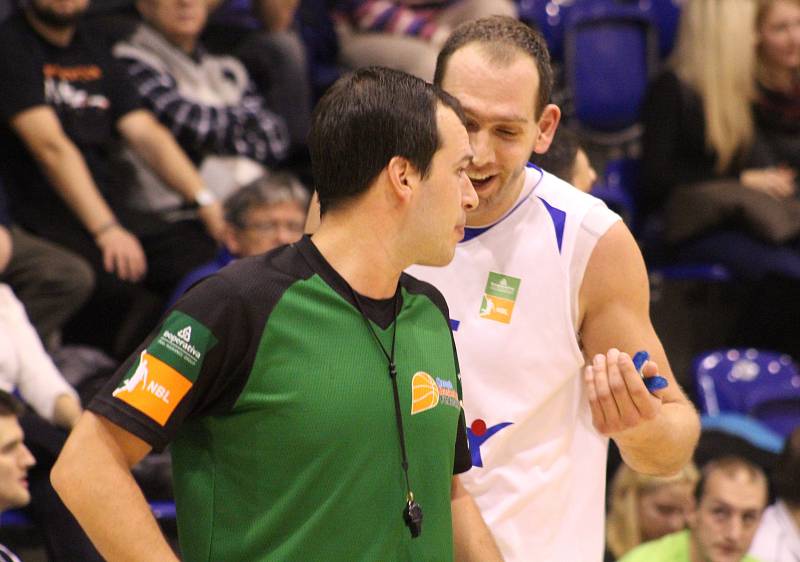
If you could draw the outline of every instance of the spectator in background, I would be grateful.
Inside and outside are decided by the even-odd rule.
[[[622,558],[620,562],[758,562],[747,553],[767,502],[768,486],[766,477],[761,468],[742,458],[736,457],[726,457],[708,462],[703,468],[701,477],[695,491],[695,502],[688,516],[689,528],[640,545]]]
[[[557,129],[550,146],[545,154],[531,153],[530,162],[571,184],[581,191],[589,193],[597,178],[597,174],[586,153],[580,145],[577,135],[569,129],[562,125]]]
[[[85,260],[61,247],[34,236],[12,223],[3,187],[0,183],[0,283],[7,283],[23,303],[28,316],[42,339],[51,347],[57,347],[61,327],[88,299],[94,287],[94,273]]]
[[[797,196],[797,171],[783,165],[757,131],[752,106],[755,96],[756,0],[688,0],[683,6],[676,46],[666,71],[651,86],[643,107],[644,136],[643,143],[640,212],[664,216],[664,237],[679,263],[714,263],[724,265],[742,284],[744,294],[739,297],[739,320],[726,339],[728,345],[774,348],[796,356],[800,353],[800,333],[795,326],[800,311],[796,285],[800,279],[800,200]]]
[[[757,51],[758,59],[757,71],[758,95],[755,111],[757,128],[764,137],[779,163],[795,170],[800,170],[800,0],[759,0],[756,24],[758,39]]]
[[[766,562],[800,562],[800,427],[797,427],[786,440],[781,456],[772,475],[772,483],[778,501],[766,509],[750,549],[750,554]]]
[[[63,378],[44,349],[21,304],[7,285],[0,284],[0,391],[11,393],[17,391],[22,399],[34,411],[25,413],[20,420],[25,432],[25,443],[36,455],[39,464],[30,471],[30,487],[32,499],[30,511],[43,535],[51,562],[100,561],[100,557],[77,523],[55,493],[49,481],[49,472],[66,439],[67,432],[71,431],[82,411],[77,393]]]
[[[23,442],[23,431],[18,422],[17,418],[22,412],[22,407],[10,394],[0,390],[0,511],[27,505],[30,501],[30,495],[27,485],[27,472],[37,462]],[[19,558],[5,546],[0,544],[0,561],[7,562],[20,562]]]
[[[306,50],[303,42],[294,25],[295,16],[301,0],[210,0],[208,4],[211,15],[205,36],[212,50],[236,55],[244,64],[257,88],[265,98],[268,106],[286,121],[293,152],[305,147],[310,125],[312,97]]]
[[[205,182],[216,198],[221,199],[267,172],[267,167],[275,167],[286,155],[289,143],[284,121],[268,109],[263,98],[250,81],[247,71],[239,61],[229,56],[216,56],[208,53],[198,39],[206,23],[208,8],[205,0],[139,0],[136,5],[143,18],[133,35],[115,46],[114,53],[124,64],[144,103],[175,136],[178,142],[199,168]],[[179,195],[170,191],[152,173],[144,162],[133,157],[144,189],[144,197],[137,191],[132,194],[134,205],[137,200],[152,209],[163,212],[180,208],[183,202]]]
[[[607,549],[613,557],[607,559],[616,560],[638,545],[684,529],[687,522],[686,517],[692,505],[692,495],[700,475],[693,463],[689,463],[676,475],[669,477],[660,477],[637,473],[624,464],[620,465],[611,484],[609,510],[607,521]]]
[[[642,181],[645,211],[657,211],[665,207],[666,237],[675,247],[678,257],[684,261],[714,262],[724,264],[740,278],[758,279],[775,274],[800,280],[800,210],[791,206],[796,196],[796,170],[779,167],[757,141],[751,105],[755,92],[755,0],[690,0],[683,6],[676,47],[668,68],[651,86],[643,110],[645,132],[643,140]]]
[[[334,3],[338,20],[337,31],[340,42],[340,58],[343,64],[352,68],[373,65],[385,66],[405,71],[432,82],[438,53],[453,28],[460,23],[492,15],[517,16],[515,4],[509,0],[340,0]]]
[[[221,204],[211,201],[200,175],[166,128],[141,106],[135,91],[109,54],[78,26],[89,0],[64,3],[53,0],[32,0],[0,29],[0,142],[8,156],[1,162],[15,219],[31,232],[73,250],[89,261],[96,273],[96,288],[89,302],[68,326],[73,340],[100,346],[116,356],[125,355],[155,323],[162,310],[163,301],[186,272],[214,256],[215,244],[207,232],[219,237],[223,222]],[[166,223],[152,213],[136,212],[124,202],[131,175],[114,166],[118,134],[189,203],[198,204],[205,227],[197,221]]]
[[[281,245],[297,241],[302,236],[309,199],[308,191],[289,173],[276,173],[258,179],[229,196],[224,203],[226,226],[223,237],[224,245],[215,260],[193,271],[179,284],[170,301],[170,306],[195,283],[215,273],[234,259],[262,254]]]

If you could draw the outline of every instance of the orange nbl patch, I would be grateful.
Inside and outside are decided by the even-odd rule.
[[[145,350],[141,354],[137,368],[131,376],[119,387],[113,392],[114,396],[138,410],[164,426],[172,413],[191,387],[193,383],[173,368]]]
[[[486,294],[484,298],[480,312],[480,317],[506,323],[510,323],[515,301],[502,298]]]
[[[411,415],[417,414],[433,408],[437,406],[439,402],[439,388],[432,376],[424,372],[420,371],[413,375],[412,380],[412,398]]]

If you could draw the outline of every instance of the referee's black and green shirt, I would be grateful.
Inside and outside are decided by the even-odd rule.
[[[450,502],[451,476],[470,467],[460,396],[458,369],[445,301],[433,287],[404,274],[401,279],[402,304],[397,322],[396,357],[400,402],[408,452],[411,486],[424,510],[423,535],[412,540],[402,518],[406,490],[387,361],[355,304],[348,284],[330,267],[308,237],[260,257],[241,259],[187,292],[141,349],[123,367],[89,407],[159,449],[171,442],[180,545],[184,560],[221,562],[375,560],[452,560],[453,554]],[[359,298],[385,348],[390,350],[395,302]]]

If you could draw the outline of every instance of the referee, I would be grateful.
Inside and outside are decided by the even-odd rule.
[[[150,451],[171,446],[181,554],[185,561],[347,560],[495,560],[500,556],[473,502],[460,485],[457,474],[470,469],[457,363],[445,301],[433,287],[402,273],[410,264],[445,265],[453,258],[455,245],[463,236],[466,213],[478,200],[465,171],[473,156],[459,103],[437,88],[407,74],[371,67],[344,77],[327,92],[315,111],[310,141],[314,174],[322,212],[322,224],[313,236],[253,258],[242,259],[191,289],[96,397],[72,433],[52,473],[53,485],[108,561],[175,560],[129,470]]]

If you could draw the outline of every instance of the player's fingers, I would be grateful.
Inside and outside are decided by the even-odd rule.
[[[626,380],[627,366],[638,376],[631,360],[630,357],[616,349],[612,347],[607,354],[607,372],[608,384],[617,407],[619,414],[619,420],[620,424],[619,429],[631,427],[637,424],[639,419],[639,413],[630,391],[629,386],[630,382]],[[626,360],[624,372],[622,361],[624,357]]]
[[[625,353],[620,353],[617,364],[626,388],[626,401],[618,400],[623,420],[627,427],[631,427],[639,423],[642,418],[651,419],[656,413],[653,402],[659,400],[651,396],[645,385],[630,356]]]
[[[605,416],[599,402],[598,395],[596,390],[594,372],[592,365],[587,365],[584,369],[584,385],[586,389],[588,399],[594,425],[601,433],[605,433],[606,425]]]
[[[606,355],[599,354],[594,357],[593,364],[593,370],[595,382],[595,387],[598,397],[599,404],[603,411],[607,426],[612,432],[619,424],[620,418],[620,414],[609,384],[607,369],[608,367]]]

